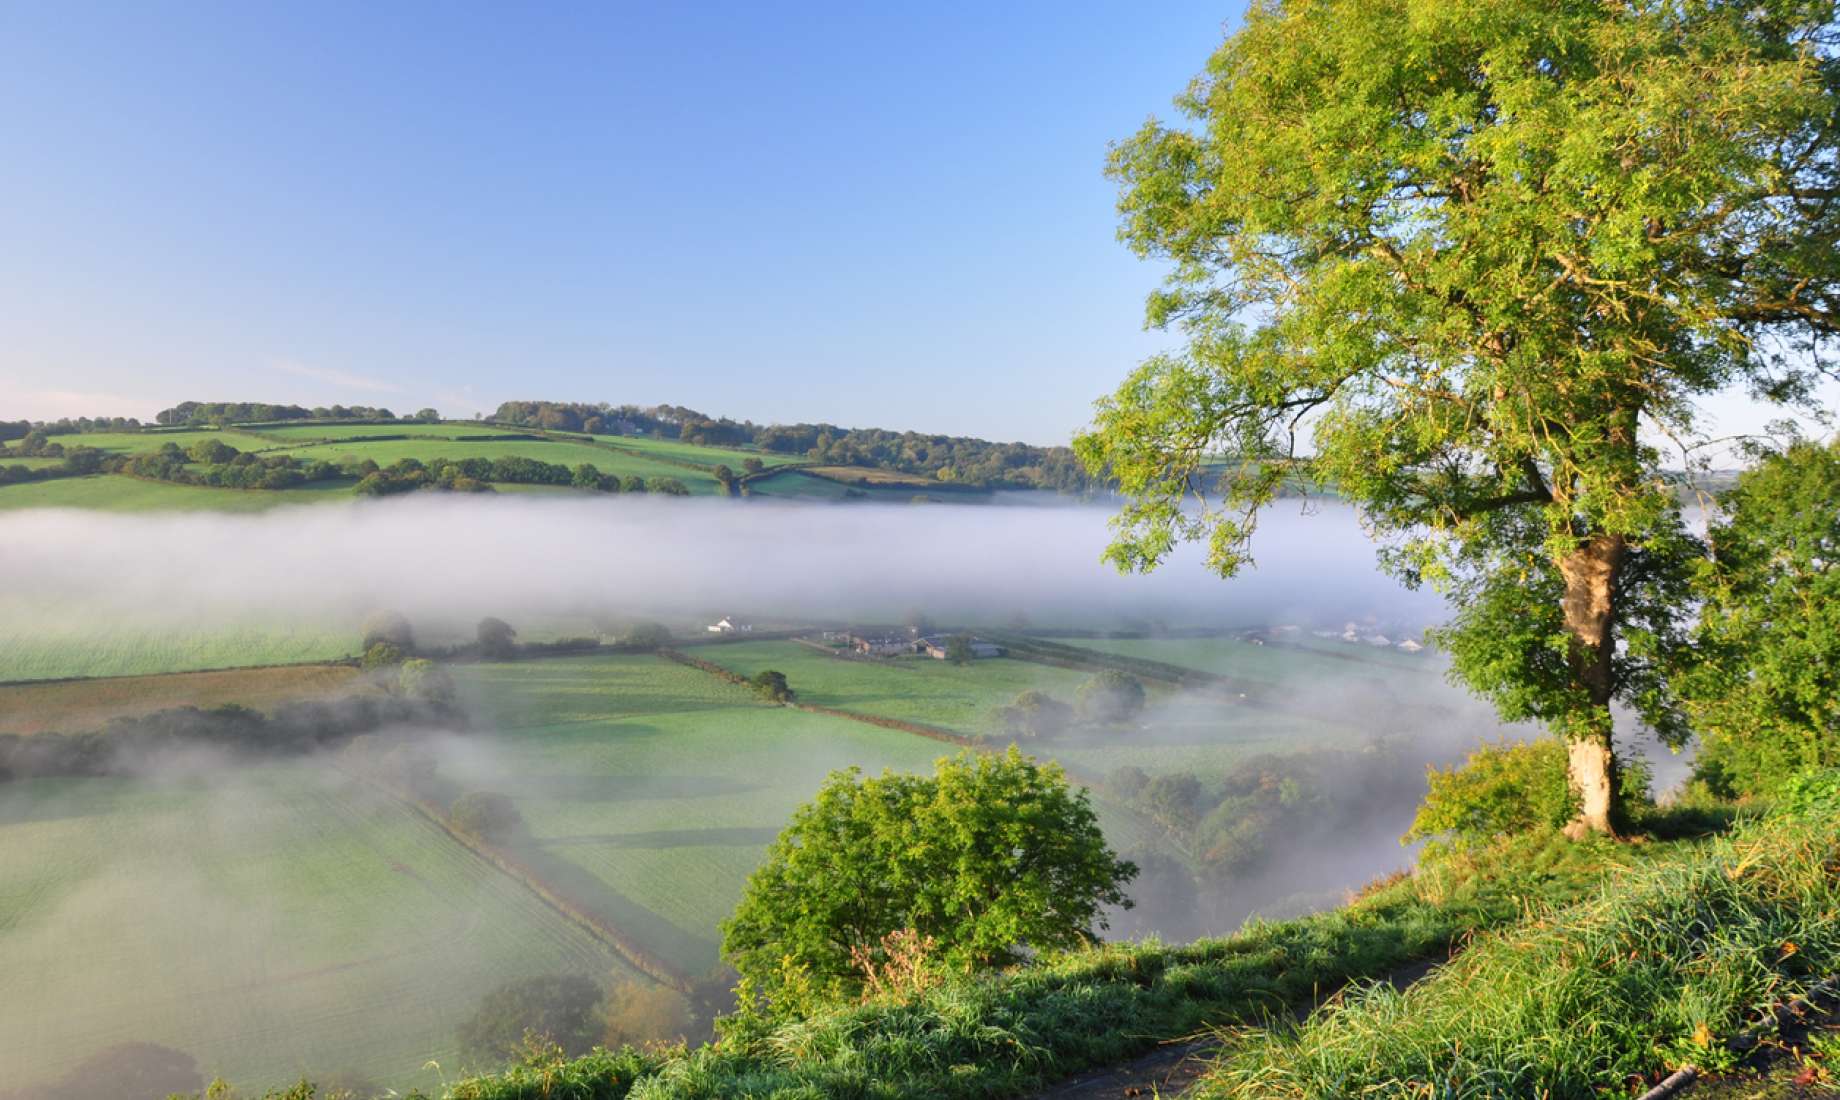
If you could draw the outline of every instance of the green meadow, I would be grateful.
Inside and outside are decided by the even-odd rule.
[[[354,655],[359,639],[356,633],[309,626],[237,627],[192,631],[138,627],[121,623],[107,629],[81,630],[50,627],[16,628],[0,633],[0,682],[87,677],[116,677],[336,660]]]
[[[601,977],[637,978],[613,952],[412,811],[322,764],[295,762],[235,770],[196,780],[69,779],[19,781],[0,787],[0,1061],[20,1084],[53,1078],[98,1049],[131,1040],[171,1046],[196,1058],[201,1071],[252,1085],[283,1085],[307,1073],[398,1087],[437,1083],[430,1058],[449,1073],[462,1068],[454,1034],[485,993],[510,979],[565,970]]]

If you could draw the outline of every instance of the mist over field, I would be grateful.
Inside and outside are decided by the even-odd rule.
[[[1123,577],[1101,561],[1110,511],[1099,507],[812,506],[714,501],[463,499],[430,495],[378,504],[280,509],[256,515],[189,514],[121,515],[46,509],[11,516],[0,552],[0,614],[34,627],[322,624],[345,627],[376,607],[391,607],[418,621],[470,622],[487,613],[517,620],[602,609],[807,617],[896,617],[917,606],[937,620],[1002,622],[1019,613],[1035,622],[1088,621],[1094,616],[1216,625],[1262,623],[1296,615],[1336,624],[1370,615],[1420,626],[1439,617],[1440,600],[1427,593],[1409,593],[1376,571],[1374,551],[1349,508],[1330,503],[1279,502],[1263,520],[1255,544],[1257,568],[1226,584],[1207,573],[1190,549],[1150,576]]]
[[[1155,685],[1151,705],[1128,726],[1024,743],[1089,786],[1111,843],[1144,867],[1109,934],[1179,939],[1232,932],[1250,915],[1280,916],[1337,904],[1350,889],[1412,862],[1398,840],[1423,794],[1425,766],[1453,763],[1483,739],[1536,732],[1504,729],[1489,708],[1446,682],[1440,657],[1324,640],[1311,654],[1219,633],[1261,627],[1414,637],[1444,614],[1440,599],[1388,579],[1351,509],[1283,500],[1261,521],[1254,570],[1222,582],[1187,549],[1150,576],[1122,576],[1101,561],[1111,512],[1098,506],[906,506],[424,496],[241,515],[28,511],[12,515],[0,551],[0,613],[12,651],[97,649],[117,639],[206,638],[228,655],[279,636],[350,653],[368,614],[396,610],[425,638],[467,641],[481,616],[499,616],[533,636],[545,625],[661,618],[683,631],[724,614],[774,625],[899,622],[917,610],[942,626],[1149,634],[1135,642],[1071,639],[1153,659],[1194,630],[1192,659],[1243,676],[1274,660],[1267,693]],[[462,1060],[454,1035],[487,990],[516,975],[580,972],[611,986],[647,980],[624,958],[360,778],[337,749],[262,762],[186,747],[118,761],[107,777],[0,783],[0,818],[13,852],[0,887],[23,882],[18,923],[1,937],[0,1074],[47,1082],[113,1042],[153,1041],[195,1057],[197,1070],[268,1085],[277,1065],[395,1087],[429,1079],[399,1052]],[[538,877],[601,913],[684,976],[714,972],[720,922],[770,839],[833,767],[922,771],[952,747],[844,719],[761,706],[700,670],[629,656],[454,665],[464,729],[414,735],[444,784],[512,798],[527,822],[513,847]],[[1069,700],[1089,672],[1018,659],[977,663],[983,694],[923,680],[952,674],[945,662],[845,662],[788,642],[741,643],[698,650],[749,676],[755,660],[783,667],[803,699],[964,730],[984,728],[993,706],[1028,688]],[[1120,765],[1204,777],[1194,820],[1174,827],[1115,788]],[[1280,829],[1233,802],[1287,781],[1301,775],[1313,807]],[[822,695],[826,668],[860,677],[837,699]],[[1256,847],[1241,870],[1200,844]],[[379,690],[375,673],[353,674],[347,690]],[[1182,869],[1216,861],[1212,880]],[[1680,771],[1662,758],[1661,788]]]

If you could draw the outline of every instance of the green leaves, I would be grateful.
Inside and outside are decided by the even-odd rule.
[[[967,754],[938,761],[933,778],[889,774],[866,780],[855,769],[833,773],[812,803],[800,808],[749,881],[742,903],[723,927],[723,953],[774,1015],[805,1012],[821,1004],[855,996],[862,986],[862,959],[881,965],[890,932],[909,931],[934,942],[932,965],[963,972],[1010,963],[1029,953],[1065,949],[1092,941],[1101,906],[1127,904],[1121,888],[1137,871],[1107,848],[1084,791],[1070,789],[1057,765],[1038,765],[1013,748],[1002,758]]]

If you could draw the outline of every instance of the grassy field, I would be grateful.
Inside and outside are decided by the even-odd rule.
[[[197,1058],[201,1071],[258,1086],[287,1083],[304,1073],[359,1076],[397,1088],[434,1082],[423,1062],[436,1058],[450,1074],[459,1067],[454,1032],[488,990],[517,977],[566,970],[594,976],[634,977],[610,951],[412,812],[320,764],[299,762],[237,771],[206,782],[102,779],[24,781],[0,786],[0,1058],[15,1084],[55,1077],[76,1061],[114,1042],[145,1041],[177,1048]]]
[[[1445,663],[1433,653],[1412,654],[1338,641],[1260,645],[1230,637],[1169,639],[1054,639],[1060,643],[1098,652],[1161,662],[1257,683],[1281,686],[1323,679],[1347,680],[1353,676],[1392,682],[1402,673],[1414,673],[1434,680],[1442,678]]]
[[[359,670],[343,665],[305,665],[288,667],[252,669],[0,685],[0,733],[34,733],[49,730],[75,732],[99,729],[111,719],[182,706],[211,707],[232,703],[263,710],[286,701],[344,693],[359,685]]]
[[[0,634],[0,682],[87,677],[113,677],[327,661],[352,656],[359,640],[354,632],[305,627],[290,629],[237,628],[191,633],[119,625],[101,632],[63,631],[41,628]]]
[[[701,973],[717,961],[717,923],[727,916],[770,840],[831,769],[854,765],[869,771],[926,769],[951,747],[891,730],[760,704],[750,693],[695,670],[644,655],[588,657],[456,667],[463,693],[496,719],[492,749],[458,777],[512,796],[528,824],[531,837],[522,854],[555,881],[659,956],[689,974]]]
[[[147,481],[120,475],[97,475],[23,483],[0,488],[0,511],[33,508],[73,508],[125,512],[215,511],[220,512],[260,512],[277,507],[353,499],[350,480],[317,482],[284,491],[238,490]]]
[[[867,661],[841,659],[796,642],[759,642],[708,648],[697,655],[749,677],[768,667],[784,672],[802,702],[947,728],[972,736],[999,734],[994,711],[1026,690],[1040,690],[1070,704],[1089,673],[1005,658],[977,661],[962,667],[926,658]],[[1165,686],[1150,682],[1150,707],[1141,728],[1070,733],[1052,740],[1028,742],[1026,751],[1055,759],[1082,774],[1095,777],[1127,763],[1154,774],[1177,771],[1216,774],[1250,753],[1289,750],[1330,743],[1358,743],[1364,730],[1310,716],[1239,707],[1225,700],[1178,699]],[[1346,677],[1346,666],[1328,670]]]
[[[751,458],[759,459],[764,466],[770,468],[804,460],[799,456],[737,448],[708,447],[679,441],[638,437],[598,435],[592,437],[599,442],[655,456],[704,465],[712,469],[719,464],[728,464],[739,476],[742,472],[742,463]]]
[[[511,456],[520,456],[572,468],[583,463],[592,464],[603,473],[652,479],[674,476],[697,494],[714,494],[718,489],[713,477],[699,471],[630,454],[582,444],[540,440],[455,441],[440,440],[387,440],[298,445],[281,451],[303,458],[339,463],[347,459],[370,459],[385,467],[405,457],[426,461],[436,458],[461,459],[481,457],[489,459]]]

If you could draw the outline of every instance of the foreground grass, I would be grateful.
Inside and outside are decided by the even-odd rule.
[[[498,1075],[454,1082],[444,1093],[455,1100],[698,1098],[723,1096],[916,1098],[1022,1095],[1069,1074],[1130,1057],[1169,1039],[1223,1024],[1257,1024],[1318,1003],[1349,981],[1380,978],[1415,960],[1442,957],[1473,930],[1508,924],[1544,899],[1573,897],[1608,868],[1624,866],[1646,854],[1594,844],[1548,863],[1547,876],[1531,880],[1520,871],[1527,854],[1473,860],[1382,888],[1340,910],[1291,921],[1254,925],[1238,935],[1175,948],[1149,943],[1112,945],[1052,958],[1005,975],[954,981],[901,1003],[868,1003],[792,1024],[732,1027],[720,1043],[686,1052],[598,1052],[574,1061],[538,1058]]]
[[[1685,1063],[1717,1071],[1735,1061],[1726,1044],[1744,1031],[1773,1025],[1769,1009],[1840,970],[1840,804],[1767,820],[1692,853],[1617,877],[1581,903],[1482,940],[1433,978],[1403,993],[1378,985],[1318,1015],[1301,1029],[1248,1035],[1211,1078],[1202,1095],[1221,1097],[1585,1097],[1647,1081]]]

